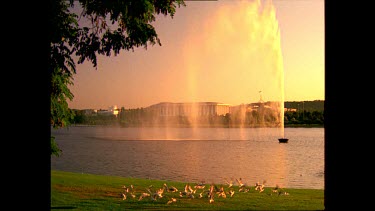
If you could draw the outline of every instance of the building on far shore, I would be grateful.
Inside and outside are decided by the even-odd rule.
[[[81,112],[82,110],[83,114],[88,116],[97,115],[97,110],[95,109],[82,109]]]
[[[297,109],[295,108],[284,108],[284,112],[288,112],[286,111],[293,112],[297,112]]]
[[[109,108],[107,109],[101,109],[97,110],[97,115],[113,115],[117,116],[119,114],[119,110],[115,104],[114,106],[107,107]]]
[[[226,104],[215,102],[204,102],[182,103],[160,102],[162,103],[155,104],[148,107],[145,109],[149,110],[162,117],[166,117],[187,116],[185,117],[195,116],[199,117],[206,116],[217,116],[229,114],[231,105],[230,104]]]

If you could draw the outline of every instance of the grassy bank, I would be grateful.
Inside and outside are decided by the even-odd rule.
[[[294,189],[284,188],[277,193],[272,191],[273,187],[265,187],[263,193],[255,190],[254,184],[247,186],[239,192],[240,188],[236,183],[232,188],[235,194],[231,197],[229,193],[230,188],[225,184],[215,184],[218,188],[223,187],[226,194],[226,199],[215,191],[214,196],[214,200],[211,204],[207,195],[211,184],[205,184],[204,189],[195,189],[195,183],[188,184],[197,192],[193,193],[194,198],[186,195],[180,196],[180,192],[184,192],[184,188],[187,183],[169,181],[155,180],[86,174],[66,172],[51,170],[51,210],[58,210],[68,209],[79,210],[324,210],[324,190],[306,189]],[[150,195],[140,200],[141,193],[149,193],[147,189],[151,190],[151,193],[162,188],[164,183],[170,188],[173,186],[179,190],[175,192],[169,191],[164,191],[161,198],[156,196],[154,201]],[[124,186],[129,188],[129,192],[126,192]],[[125,193],[127,199],[124,199],[122,193]],[[198,196],[202,191],[202,197]],[[132,184],[133,189],[130,188]],[[176,199],[174,202],[172,198]]]

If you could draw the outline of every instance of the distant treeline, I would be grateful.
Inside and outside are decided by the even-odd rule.
[[[183,116],[169,117],[159,117],[155,118],[155,114],[144,108],[126,109],[122,107],[118,115],[87,115],[81,110],[74,110],[75,115],[73,124],[98,125],[115,125],[124,127],[155,126],[189,127],[194,125],[201,127],[280,127],[280,121],[277,114],[268,110],[251,111],[241,116],[230,114],[215,116],[202,117],[192,120],[191,118]],[[292,101],[285,102],[284,107],[292,110],[284,112],[284,127],[324,127],[324,101],[320,100],[315,101]]]
[[[316,100],[314,101],[288,101],[284,102],[284,107],[287,108],[294,108],[298,110],[303,111],[303,110],[311,112],[315,111],[319,111],[323,112],[324,110],[324,100]]]
[[[308,111],[304,110],[306,111],[300,111],[294,112],[288,111],[284,113],[284,126],[289,127],[302,127],[300,126],[307,127],[323,127],[324,125],[324,112],[322,111]]]
[[[313,101],[288,101],[284,102],[284,108],[293,108],[298,110],[296,112],[286,111],[284,114],[284,126],[289,127],[324,127],[324,100],[315,100]]]

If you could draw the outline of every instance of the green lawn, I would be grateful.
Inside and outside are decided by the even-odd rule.
[[[324,210],[324,190],[308,189],[295,189],[283,188],[280,194],[272,192],[273,187],[265,187],[264,191],[260,192],[256,190],[254,184],[245,187],[248,191],[241,191],[238,185],[233,186],[234,194],[232,197],[228,194],[230,189],[227,184],[213,184],[218,188],[223,187],[226,194],[226,198],[219,196],[218,192],[214,192],[214,201],[210,204],[207,193],[211,184],[205,184],[204,189],[197,189],[192,198],[185,195],[180,196],[180,192],[184,192],[184,187],[188,184],[194,189],[195,183],[187,183],[179,182],[110,176],[75,173],[51,170],[51,210],[64,210],[68,209],[77,210]],[[139,200],[142,193],[148,193],[147,188],[153,193],[157,190],[162,189],[164,182],[169,187],[173,186],[177,188],[178,192],[164,191],[161,196],[154,199],[149,196]],[[124,186],[129,187],[132,185],[133,189],[126,193]],[[173,197],[176,201],[168,203]],[[122,193],[126,194],[126,199],[123,198]],[[198,195],[203,191],[202,198]],[[134,194],[134,198],[130,195]]]

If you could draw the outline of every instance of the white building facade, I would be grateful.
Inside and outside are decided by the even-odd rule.
[[[226,104],[214,102],[207,102],[185,103],[179,103],[162,102],[162,103],[155,104],[146,108],[151,110],[159,116],[168,116],[172,117],[179,116],[188,116],[186,117],[193,116],[215,116],[224,115],[228,113],[231,105],[230,104]]]

